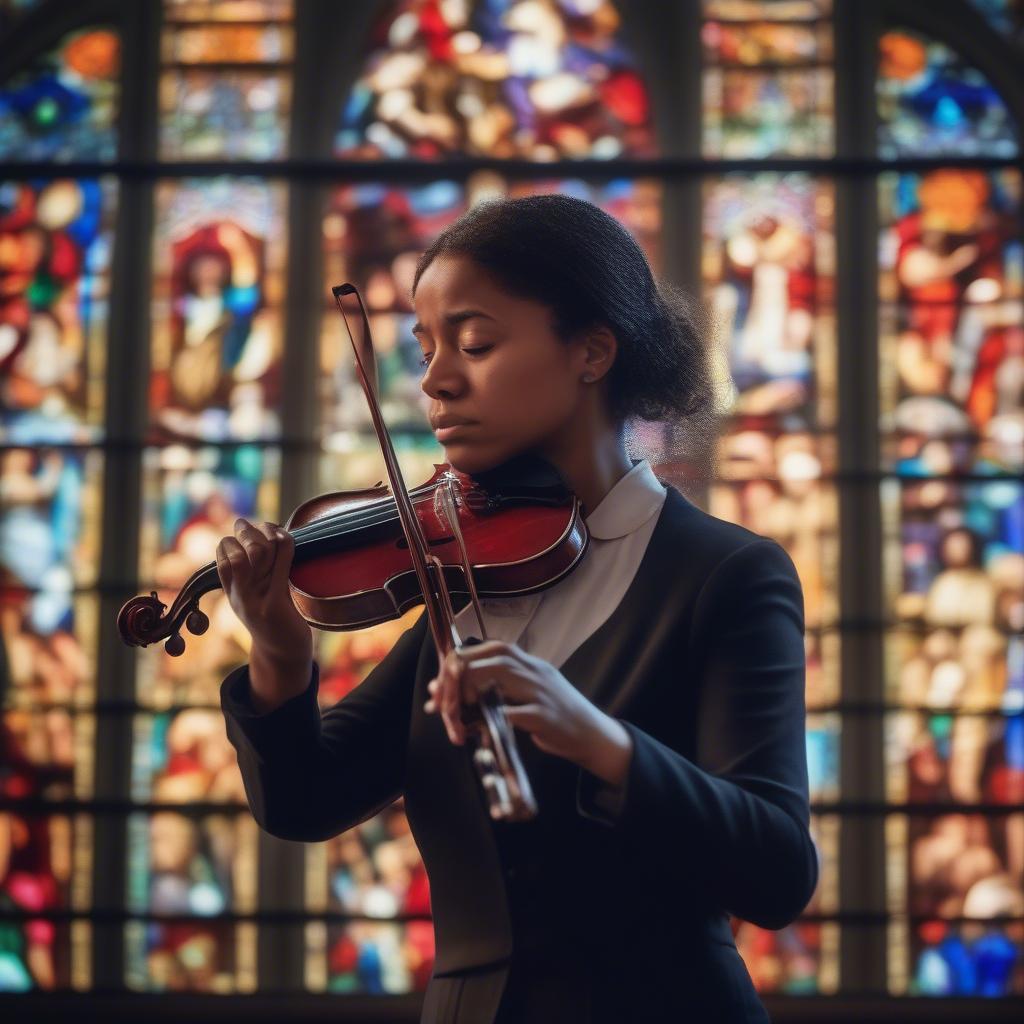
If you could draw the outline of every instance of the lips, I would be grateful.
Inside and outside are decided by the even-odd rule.
[[[461,433],[471,430],[476,424],[464,422],[454,423],[448,426],[438,426],[434,428],[434,432],[437,439],[442,442],[451,437],[457,436]]]
[[[473,425],[474,421],[451,414],[444,414],[432,421],[432,425],[435,430],[439,428],[447,428],[456,426]]]

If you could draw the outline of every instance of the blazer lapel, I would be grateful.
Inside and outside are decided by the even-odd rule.
[[[676,490],[668,485],[668,492],[657,523],[634,577],[620,602],[608,619],[577,648],[559,669],[587,698],[610,715],[616,716],[637,696],[638,688],[651,667],[652,659],[665,652],[666,631],[671,630],[674,617],[665,606],[666,595],[678,591],[678,578],[681,571],[676,540],[682,521],[694,507]]]

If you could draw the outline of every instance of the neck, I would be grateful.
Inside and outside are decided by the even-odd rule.
[[[589,515],[621,478],[633,468],[625,449],[623,433],[610,428],[596,437],[582,438],[568,437],[542,447],[539,452],[558,469],[569,487],[578,497],[584,506],[584,515]]]

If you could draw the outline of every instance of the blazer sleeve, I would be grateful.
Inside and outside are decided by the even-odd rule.
[[[791,557],[775,541],[761,538],[733,551],[715,568],[698,597],[690,641],[690,666],[697,685],[695,758],[691,760],[627,720],[619,719],[633,739],[633,752],[625,781],[616,794],[592,774],[581,770],[577,792],[578,811],[616,831],[643,857],[662,850],[699,894],[718,907],[764,928],[779,929],[792,922],[809,902],[818,880],[817,852],[809,832],[809,805],[805,729],[805,671],[803,594]]]
[[[391,650],[349,694],[321,713],[318,705],[319,665],[314,661],[308,688],[267,713],[258,713],[251,704],[248,664],[236,669],[223,680],[219,693],[229,740],[235,748],[250,809],[258,824],[267,832],[284,839],[309,842],[325,840],[369,818],[398,798],[403,790],[414,675],[427,624],[424,614],[398,638]]]

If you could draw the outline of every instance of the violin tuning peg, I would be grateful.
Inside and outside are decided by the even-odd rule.
[[[185,642],[181,635],[177,633],[168,638],[165,644],[165,649],[168,654],[173,657],[177,657],[184,653],[185,647]]]
[[[210,624],[208,616],[199,609],[193,609],[186,618],[186,625],[189,631],[194,635],[201,635],[206,632]]]

